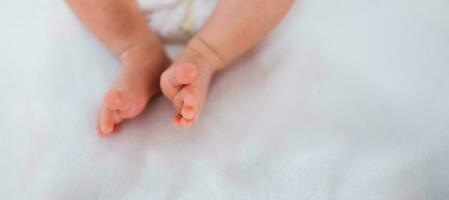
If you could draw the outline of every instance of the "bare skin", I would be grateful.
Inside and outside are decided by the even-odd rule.
[[[196,122],[202,109],[210,82],[214,74],[218,71],[224,68],[252,47],[274,28],[284,16],[292,5],[293,0],[279,0],[275,1],[265,0],[221,0],[213,13],[204,26],[189,42],[187,46],[178,56],[170,67],[161,75],[161,87],[162,91],[167,98],[171,100],[176,113],[172,120],[174,124],[181,125],[185,127],[189,127]]]
[[[161,41],[158,37],[147,25],[144,17],[134,1],[130,0],[67,0],[67,2],[81,20],[95,36],[105,44],[120,58],[122,65],[120,72],[112,84],[109,90],[105,93],[103,104],[100,109],[97,122],[97,131],[100,136],[106,136],[116,131],[123,120],[133,118],[140,114],[151,97],[159,91],[159,79],[162,72],[169,64],[169,61],[163,50]]]
[[[134,0],[66,0],[70,6],[88,28],[118,56],[120,56],[122,63],[121,71],[105,96],[99,115],[97,123],[97,129],[100,136],[105,136],[114,132],[123,120],[132,118],[140,114],[151,97],[158,91],[159,85],[163,93],[172,103],[175,110],[175,115],[172,120],[174,124],[189,127],[197,121],[205,100],[210,82],[216,72],[224,68],[251,48],[278,24],[292,4],[294,0],[279,0],[275,1],[265,0],[220,0],[214,12],[200,31],[192,37],[185,48],[177,57],[171,65],[162,48],[162,43],[158,37],[147,25]],[[163,69],[170,64],[170,66],[162,73]]]

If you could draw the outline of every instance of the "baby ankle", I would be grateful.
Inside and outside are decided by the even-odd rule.
[[[122,63],[125,64],[132,62],[139,62],[142,64],[146,62],[154,62],[155,59],[152,57],[158,57],[163,58],[165,55],[161,46],[153,42],[141,42],[143,43],[136,44],[123,51],[123,52],[119,54],[119,57]]]
[[[203,40],[200,36],[196,35],[188,42],[187,47],[188,48],[197,53],[206,62],[212,67],[214,71],[217,71],[223,68],[226,64],[224,60],[205,40]]]

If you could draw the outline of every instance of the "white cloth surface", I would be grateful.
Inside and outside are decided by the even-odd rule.
[[[261,44],[214,81],[199,123],[189,130],[170,125],[170,118],[173,112],[168,101],[161,97],[156,98],[141,117],[125,124],[120,134],[105,139],[95,136],[95,114],[104,92],[119,69],[117,60],[87,32],[62,1],[50,0],[37,1],[18,0],[2,2],[0,9],[0,90],[2,94],[0,102],[0,199],[171,199],[305,199],[309,200],[394,199],[446,199],[449,195],[449,78],[449,0],[419,0],[311,0],[297,1],[285,21]]]

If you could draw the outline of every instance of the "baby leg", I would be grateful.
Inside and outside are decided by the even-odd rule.
[[[170,67],[161,75],[161,87],[164,95],[172,101],[176,113],[172,120],[176,124],[180,124],[187,127],[192,125],[197,119],[202,109],[210,81],[215,72],[223,68],[240,56],[262,39],[281,20],[293,3],[293,0],[278,0],[274,1],[266,0],[221,0],[218,4],[214,12],[203,27],[189,42],[187,46],[178,56]]]
[[[116,55],[120,57],[122,64],[121,70],[109,89],[105,94],[103,104],[101,107],[97,122],[97,131],[100,136],[105,136],[115,131],[123,120],[132,118],[140,114],[149,100],[159,89],[159,78],[163,70],[169,65],[169,61],[163,50],[161,41],[155,33],[151,31],[147,25],[144,17],[134,0],[67,0],[67,2],[81,20],[96,37],[107,45]]]

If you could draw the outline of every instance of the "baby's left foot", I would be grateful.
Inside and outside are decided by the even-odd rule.
[[[162,74],[160,82],[162,91],[167,98],[171,100],[176,113],[172,120],[175,125],[181,125],[185,127],[190,127],[195,122],[196,122],[202,109],[207,93],[210,82],[216,70],[198,51],[187,48],[183,52],[163,74]]]

